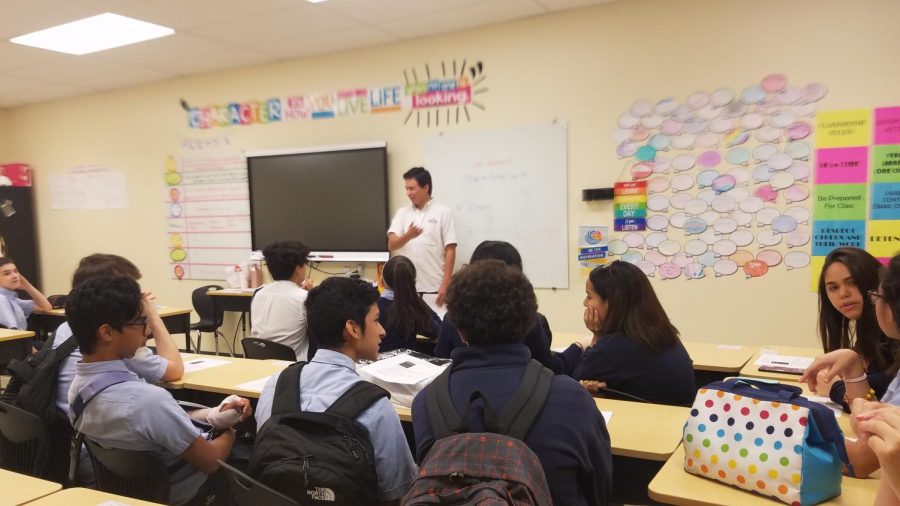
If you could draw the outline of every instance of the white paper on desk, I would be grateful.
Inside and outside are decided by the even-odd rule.
[[[608,411],[600,410],[601,414],[603,417],[606,425],[609,425],[613,413],[612,411]]]
[[[389,383],[407,385],[413,385],[436,376],[442,372],[443,367],[435,365],[423,360],[404,353],[374,362],[362,368],[365,372],[374,377]]]
[[[254,380],[239,385],[238,384],[236,388],[241,390],[245,390],[257,392],[261,392],[271,376],[266,377]]]
[[[755,366],[772,366],[804,370],[810,366],[814,359],[810,357],[801,357],[784,355],[766,354],[762,354],[754,363]]]
[[[226,360],[210,358],[197,358],[184,362],[184,372],[187,373],[194,372],[210,368],[229,364],[230,362]]]

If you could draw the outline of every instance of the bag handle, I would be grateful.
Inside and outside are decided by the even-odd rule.
[[[761,390],[778,394],[779,401],[788,402],[801,396],[803,392],[802,387],[775,382],[774,383],[764,380],[742,377],[738,377],[724,381],[726,385],[730,386],[733,391],[745,391]]]

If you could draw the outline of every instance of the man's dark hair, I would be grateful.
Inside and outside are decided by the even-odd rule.
[[[0,267],[2,267],[8,264],[13,264],[15,263],[13,259],[9,257],[0,257]]]
[[[124,324],[139,316],[142,308],[142,296],[139,284],[131,277],[116,277],[100,276],[88,279],[76,286],[68,295],[65,308],[66,318],[76,338],[82,353],[89,354],[95,352],[97,339],[97,331],[104,323],[121,330]]]
[[[471,264],[453,276],[447,292],[448,312],[453,315],[453,321],[460,333],[470,345],[521,343],[535,322],[537,307],[536,298],[531,284],[522,271],[499,260],[479,260]]]
[[[343,331],[347,321],[353,320],[365,331],[365,318],[371,306],[376,303],[379,297],[379,292],[371,283],[358,279],[339,277],[330,277],[309,292],[305,305],[307,312],[307,326],[310,342],[318,348],[336,350],[344,345]]]
[[[138,281],[141,277],[141,273],[134,263],[127,259],[118,255],[110,254],[97,253],[85,257],[81,259],[78,266],[73,274],[72,283],[73,288],[82,282],[88,279],[99,276],[118,277],[128,277]]]
[[[427,184],[428,195],[432,195],[433,186],[430,172],[422,167],[413,167],[404,173],[403,176],[404,180],[414,179],[420,187],[424,188]]]
[[[289,280],[298,266],[302,267],[307,264],[308,256],[311,249],[301,242],[292,240],[290,241],[277,241],[270,243],[264,247],[263,253],[268,269],[274,280]]]

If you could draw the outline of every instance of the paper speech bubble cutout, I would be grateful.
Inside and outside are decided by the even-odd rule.
[[[653,215],[648,218],[646,222],[647,228],[651,230],[658,231],[666,231],[668,227],[668,221],[665,215]]]
[[[796,184],[784,190],[784,195],[787,203],[800,202],[806,200],[810,195],[810,191],[808,187],[804,185],[798,185]]]
[[[775,153],[768,158],[765,163],[772,171],[780,171],[785,170],[789,168],[793,162],[793,158],[789,154],[785,153]]]
[[[772,126],[776,128],[782,129],[790,127],[794,123],[796,119],[794,115],[786,112],[779,112],[770,117],[768,123]]]
[[[667,262],[659,266],[660,277],[663,279],[673,279],[677,278],[681,275],[682,271],[680,267],[676,264],[671,262]]]
[[[769,267],[765,262],[758,260],[752,260],[747,262],[743,265],[743,269],[747,278],[763,276],[768,271]]]
[[[753,178],[756,182],[768,182],[772,175],[772,172],[768,166],[764,163],[758,165],[752,170],[751,174]]]
[[[770,126],[764,126],[756,131],[756,137],[758,141],[765,143],[769,143],[777,141],[780,139],[782,133],[781,129]]]
[[[732,89],[723,87],[715,90],[710,94],[710,104],[716,107],[722,107],[731,103],[736,98],[736,92]]]
[[[673,208],[681,210],[684,209],[685,204],[692,199],[691,195],[686,193],[676,193],[671,196],[670,200],[670,204]]]
[[[644,236],[637,232],[631,232],[623,236],[623,241],[627,244],[629,248],[638,248],[643,246],[644,242]]]
[[[805,267],[810,264],[810,257],[808,253],[800,251],[794,251],[786,254],[784,258],[784,262],[788,269],[789,270],[801,268]]]
[[[648,180],[647,189],[649,194],[660,193],[664,192],[669,189],[670,184],[669,179],[665,177],[655,177]]]
[[[645,241],[646,246],[650,249],[654,249],[658,248],[659,244],[664,241],[668,240],[668,236],[664,233],[660,232],[654,232],[647,235]]]
[[[687,215],[683,212],[677,212],[670,215],[669,220],[668,219],[670,225],[674,228],[680,229],[684,227],[686,221]]]
[[[684,230],[686,235],[692,235],[701,234],[707,230],[708,226],[705,220],[695,217],[684,220],[683,225]]]
[[[732,275],[737,272],[738,268],[737,264],[733,260],[729,259],[720,259],[715,262],[713,268],[715,273],[717,277],[722,276]]]
[[[753,149],[752,154],[753,158],[758,161],[762,162],[766,160],[774,154],[778,153],[778,147],[773,144],[760,144]]]
[[[704,220],[707,223],[708,227],[712,227],[715,222],[721,217],[716,211],[708,210],[700,215],[699,218]]]
[[[660,126],[660,133],[661,133],[667,136],[673,136],[682,132],[684,125],[683,123],[674,120],[670,118],[666,118]]]
[[[736,179],[731,175],[726,174],[718,176],[712,181],[711,186],[714,191],[718,193],[726,192],[731,189],[736,185]]]
[[[810,175],[811,171],[809,165],[805,162],[795,162],[786,170],[798,181],[807,181]]]
[[[650,135],[650,131],[645,128],[637,128],[632,130],[629,139],[634,142],[642,142],[647,139]]]
[[[734,200],[730,197],[722,195],[724,196],[719,196],[712,200],[710,205],[713,210],[720,213],[728,213],[732,211],[736,208],[736,204]]]
[[[621,260],[628,263],[635,264],[643,259],[642,254],[639,252],[634,250],[630,250],[621,256]]]
[[[693,261],[691,257],[687,253],[681,252],[676,254],[672,257],[671,262],[677,265],[682,268],[684,267]]]
[[[742,116],[739,120],[739,124],[743,129],[748,130],[755,130],[761,127],[764,123],[764,118],[762,115],[755,113],[749,113]]]
[[[729,239],[733,241],[739,247],[743,247],[748,245],[752,243],[754,238],[753,233],[749,230],[745,230],[737,230],[729,235]]]
[[[684,126],[683,131],[689,134],[699,134],[706,131],[708,126],[708,120],[701,118],[697,117],[693,117],[685,122]]]
[[[634,264],[647,276],[652,278],[655,274],[656,270],[656,266],[652,263],[646,260],[640,260]]]
[[[677,242],[673,240],[665,240],[658,244],[657,250],[664,255],[668,256],[672,256],[681,251],[681,245]]]
[[[706,267],[712,267],[718,259],[713,251],[708,251],[697,257],[697,261]]]
[[[709,123],[709,130],[715,133],[720,134],[728,132],[734,129],[734,122],[731,118],[719,117],[712,119]]]
[[[750,228],[752,224],[753,215],[740,210],[736,210],[731,212],[730,216],[737,222],[740,227],[745,227]]]
[[[615,239],[610,241],[608,245],[608,252],[613,255],[621,255],[625,253],[628,249],[628,245],[623,240],[619,239]]]
[[[712,245],[712,248],[715,253],[721,257],[729,256],[736,252],[737,246],[733,241],[726,239],[718,241]]]
[[[705,231],[697,236],[698,239],[703,241],[710,246],[714,245],[720,238],[715,232],[712,228],[708,228]]]
[[[694,115],[692,110],[685,105],[678,105],[671,115],[672,119],[683,123],[691,119]]]
[[[785,241],[788,247],[799,247],[808,244],[811,238],[811,235],[809,231],[798,228],[786,235],[786,239]]]
[[[797,223],[808,223],[810,216],[810,211],[804,207],[794,206],[796,207],[791,207],[784,211],[784,215],[792,217],[796,220]]]
[[[684,252],[689,255],[694,256],[698,256],[703,254],[708,251],[708,245],[704,241],[697,239],[693,239],[686,242],[684,246]]]
[[[693,187],[694,183],[694,178],[687,174],[679,174],[672,178],[671,183],[672,188],[677,191],[684,191],[689,189]]]
[[[734,147],[729,149],[726,153],[725,158],[727,162],[733,165],[744,165],[748,163],[750,158],[750,152],[747,148],[743,147]]]
[[[767,76],[762,80],[761,87],[765,92],[774,93],[783,90],[787,85],[787,78],[784,74],[774,73]]]
[[[827,93],[827,87],[821,83],[811,83],[804,87],[801,92],[801,100],[806,103],[816,102],[822,99]]]
[[[613,131],[612,138],[617,144],[630,139],[635,131],[631,130],[618,128]]]
[[[761,102],[765,99],[766,94],[764,90],[759,86],[754,85],[743,89],[740,96],[742,102],[747,105],[752,105]]]
[[[750,178],[750,171],[743,167],[733,167],[726,172],[726,175],[729,175],[733,177],[736,185],[740,185],[746,183]]]
[[[647,208],[653,211],[660,212],[664,211],[668,209],[669,201],[667,196],[658,194],[649,197],[646,204]]]
[[[621,158],[627,158],[633,156],[636,152],[638,148],[637,144],[629,140],[630,141],[625,141],[619,144],[617,148],[617,155]]]
[[[787,127],[786,132],[785,132],[788,138],[795,141],[808,137],[811,133],[812,129],[807,123],[798,121],[793,123]]]
[[[811,152],[811,148],[809,143],[802,141],[792,141],[786,146],[785,152],[795,160],[807,160]]]
[[[639,118],[634,116],[629,113],[624,113],[619,116],[617,123],[617,127],[624,129],[632,129],[637,127],[639,123]]]
[[[695,110],[699,109],[709,104],[710,98],[710,94],[705,91],[697,91],[688,96],[685,102],[689,109]]]
[[[751,261],[755,259],[752,253],[746,250],[738,250],[729,257],[740,267],[741,267],[747,262]]]
[[[704,213],[708,208],[708,204],[703,200],[695,198],[687,202],[684,207],[685,212],[690,215],[698,215]]]
[[[647,144],[657,151],[668,149],[670,142],[668,136],[661,134],[658,134],[651,136]]]
[[[629,110],[630,115],[638,118],[646,116],[652,113],[654,109],[653,105],[650,101],[646,100],[638,100],[632,104]]]
[[[662,254],[656,250],[652,250],[647,252],[644,259],[652,263],[657,267],[661,265],[667,261],[666,257]]]
[[[782,215],[777,217],[772,220],[771,225],[773,230],[780,233],[788,233],[796,229],[798,222],[794,217],[786,215]]]
[[[664,118],[658,115],[650,115],[644,117],[640,119],[640,126],[653,130],[658,129],[664,120]]]
[[[775,102],[779,105],[785,106],[794,104],[800,101],[801,95],[801,90],[797,88],[793,87],[789,87],[774,95]]]
[[[672,148],[683,150],[690,149],[693,147],[695,140],[695,135],[687,133],[684,133],[676,135],[670,137],[670,144]]]
[[[784,171],[779,171],[771,176],[769,183],[773,188],[778,189],[785,189],[793,185],[795,181],[794,176],[790,172]]]
[[[719,195],[715,191],[710,188],[708,188],[701,191],[696,194],[695,198],[702,200],[708,204],[709,204]]]
[[[720,139],[720,134],[710,132],[706,132],[697,135],[695,139],[695,146],[701,148],[713,148],[718,146]]]
[[[773,99],[769,99],[760,103],[755,106],[755,111],[766,116],[775,114],[780,111],[778,106]]]
[[[766,226],[771,225],[772,221],[781,214],[779,210],[772,207],[765,207],[756,213],[756,222],[758,226]]]
[[[637,148],[637,149],[634,155],[635,159],[642,161],[652,161],[656,155],[656,151],[653,147],[648,145],[644,145]]]
[[[692,169],[695,165],[695,159],[692,155],[688,154],[682,154],[677,156],[672,160],[671,165],[675,172],[681,172],[686,171]]]
[[[774,267],[778,265],[782,262],[782,257],[781,253],[776,250],[772,249],[767,249],[759,252],[756,259],[765,263],[769,267]]]
[[[750,139],[750,135],[749,131],[743,130],[734,130],[728,133],[723,136],[727,146],[736,146],[744,144]]]
[[[715,221],[713,228],[717,233],[722,234],[729,234],[737,230],[738,223],[732,218],[724,217],[726,218],[721,218]]]
[[[679,105],[678,101],[671,97],[667,97],[658,101],[654,107],[654,111],[658,114],[664,116],[668,116],[672,114],[676,109]]]
[[[773,246],[779,244],[782,240],[782,235],[776,232],[769,230],[762,230],[757,235],[757,241],[760,246]]]
[[[633,165],[630,169],[631,176],[633,181],[636,181],[645,179],[651,175],[653,171],[653,164],[649,162],[640,162]]]
[[[705,277],[704,267],[701,263],[697,262],[691,262],[683,267],[683,271],[687,279],[699,279]]]
[[[738,202],[740,210],[749,213],[755,213],[763,208],[763,201],[760,197],[752,196]]]
[[[703,168],[709,168],[714,167],[720,164],[722,159],[721,154],[717,151],[713,150],[709,150],[702,153],[697,157],[697,165]]]
[[[793,110],[794,114],[798,117],[804,117],[811,118],[815,116],[817,107],[813,102],[809,104],[797,104]]]
[[[770,186],[762,185],[764,186],[757,187],[754,192],[754,195],[759,198],[766,202],[774,202],[777,198],[778,192]]]
[[[653,161],[653,172],[660,174],[669,173],[671,166],[671,160],[666,157],[658,157]]]
[[[710,169],[701,171],[696,178],[698,187],[703,188],[710,187],[714,179],[720,175],[716,170]]]

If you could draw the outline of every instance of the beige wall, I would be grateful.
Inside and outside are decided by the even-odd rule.
[[[6,113],[4,109],[0,109],[0,164],[7,162],[7,144],[8,134],[7,128]]]
[[[228,133],[235,145],[249,150],[311,146],[382,140],[388,143],[392,210],[405,203],[399,174],[420,161],[423,138],[436,132],[402,125],[401,115],[393,114],[198,131],[189,130],[177,101],[183,97],[194,105],[399,83],[404,68],[456,58],[480,59],[485,63],[490,91],[482,98],[488,110],[474,112],[472,122],[447,131],[503,127],[560,120],[569,122],[569,209],[570,290],[539,290],[540,306],[556,331],[580,331],[584,282],[573,259],[578,225],[611,223],[611,205],[580,202],[581,188],[611,186],[622,168],[610,135],[619,114],[638,98],[684,97],[693,91],[728,86],[740,89],[773,72],[783,72],[795,83],[824,82],[831,90],[820,108],[829,109],[897,105],[900,70],[892,61],[900,48],[900,34],[894,23],[900,16],[900,3],[893,0],[806,0],[787,2],[776,0],[631,0],[456,33],[310,59],[283,62],[13,109],[6,112],[8,144],[0,149],[5,158],[26,161],[35,167],[45,292],[62,292],[79,257],[97,251],[115,252],[135,260],[144,272],[145,282],[165,304],[189,305],[190,290],[201,283],[170,281],[168,274],[161,171],[167,154],[176,152],[180,137],[209,137]],[[739,343],[776,343],[814,345],[816,300],[809,290],[809,270],[787,272],[780,267],[761,279],[749,281],[740,276],[688,282],[682,279],[654,284],[668,312],[687,339]],[[107,211],[50,211],[49,176],[76,165],[100,164],[127,173],[129,209]]]

